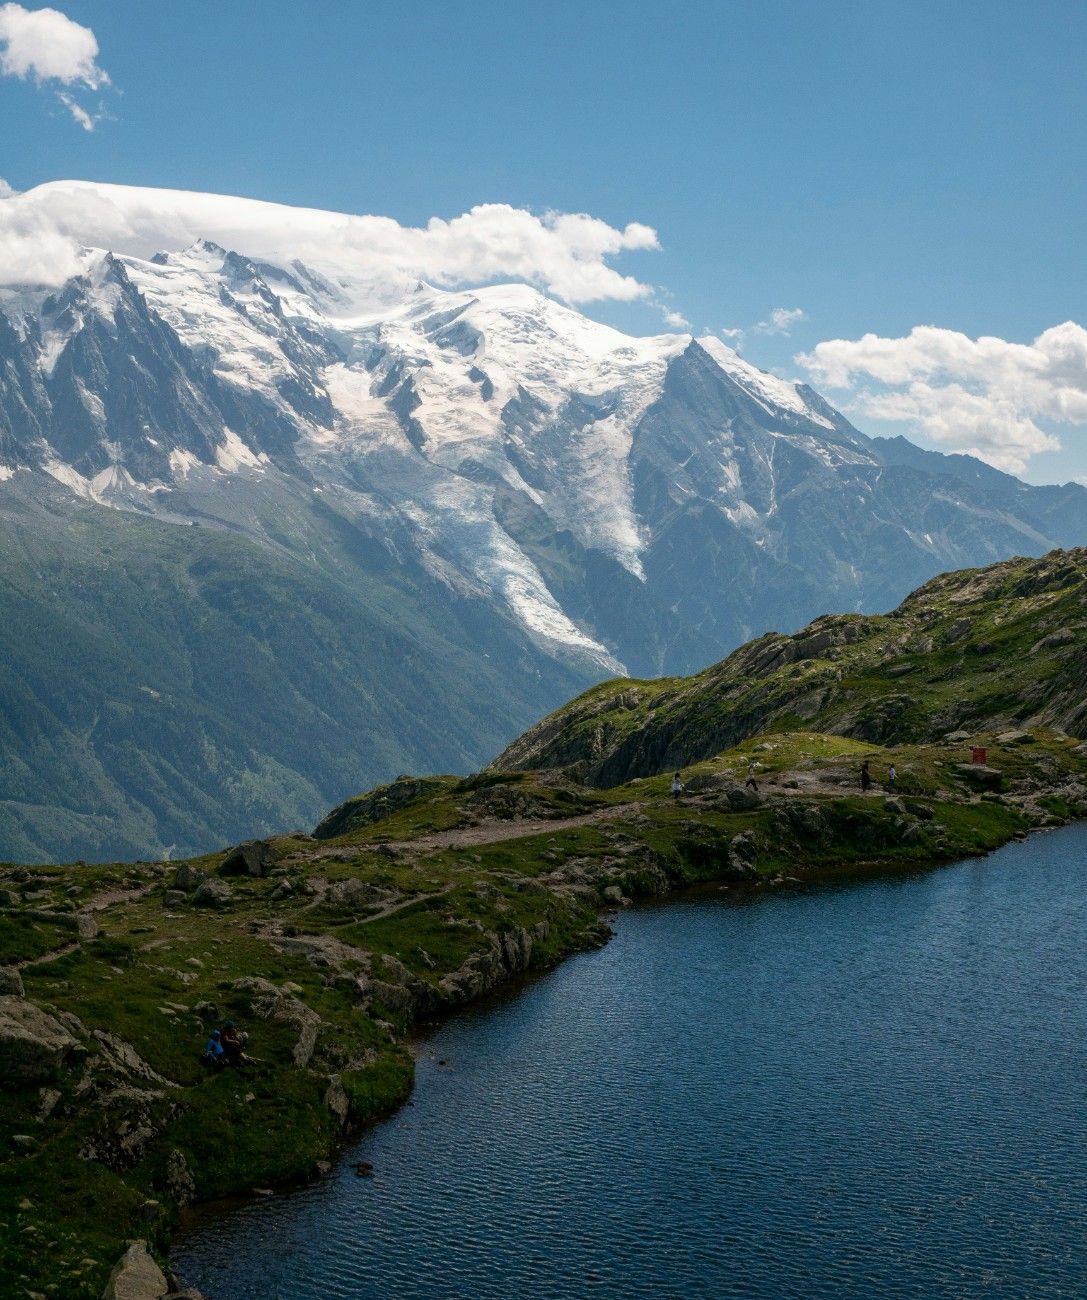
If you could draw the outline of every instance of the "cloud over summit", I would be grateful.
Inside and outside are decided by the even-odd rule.
[[[652,287],[616,270],[609,262],[623,252],[659,249],[656,231],[636,222],[619,229],[587,214],[547,213],[540,215],[505,204],[482,204],[452,219],[434,217],[421,227],[404,226],[392,218],[331,212],[221,195],[76,182],[54,182],[0,201],[0,283],[58,283],[79,270],[79,248],[89,246],[146,258],[159,251],[176,251],[204,238],[248,256],[283,263],[298,259],[351,287],[354,296],[393,294],[419,278],[443,287],[478,284],[505,278],[530,282],[571,303],[610,300],[628,301],[652,297]]]

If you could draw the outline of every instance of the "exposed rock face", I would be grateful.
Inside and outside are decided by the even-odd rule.
[[[24,993],[24,989],[22,977],[18,969],[14,967],[0,967],[0,995],[12,995],[21,997]]]
[[[339,1075],[334,1075],[330,1077],[328,1089],[325,1094],[325,1104],[336,1117],[341,1127],[347,1123],[350,1111],[350,1102],[346,1091]]]
[[[308,1066],[313,1054],[322,1022],[319,1015],[311,1008],[292,995],[281,990],[269,981],[259,977],[247,977],[236,981],[233,986],[236,991],[248,994],[253,1015],[260,1019],[285,1021],[298,1027],[299,1037],[292,1054],[294,1063],[299,1069]]]
[[[254,840],[240,844],[226,854],[218,870],[221,876],[246,876],[256,878],[263,877],[274,860],[274,855],[270,845],[266,841]]]
[[[165,1276],[149,1253],[145,1242],[137,1241],[131,1243],[112,1271],[103,1294],[103,1300],[161,1300],[169,1294],[170,1288]]]
[[[0,1087],[20,1086],[44,1080],[79,1047],[79,1043],[58,1020],[33,1003],[16,996],[0,996]]]
[[[165,1189],[171,1198],[183,1209],[196,1199],[197,1190],[195,1180],[183,1153],[175,1149],[170,1152],[167,1162],[165,1181]]]

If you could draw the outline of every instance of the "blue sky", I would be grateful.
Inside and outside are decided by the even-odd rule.
[[[810,379],[869,432],[902,430],[929,446],[977,448],[1036,482],[1087,476],[1087,333],[1052,329],[1087,318],[1087,267],[1084,257],[1087,163],[1087,6],[1081,0],[827,3],[565,3],[239,3],[148,4],[145,0],[54,0],[69,19],[93,31],[108,83],[0,75],[0,175],[18,191],[61,177],[212,191],[391,217],[408,226],[454,216],[482,203],[591,214],[618,228],[637,221],[658,231],[661,250],[622,252],[613,265],[654,288],[653,301],[579,303],[590,314],[639,333],[659,331],[662,309],[681,313],[696,331],[724,331],[756,363]],[[100,121],[83,130],[57,92]]]

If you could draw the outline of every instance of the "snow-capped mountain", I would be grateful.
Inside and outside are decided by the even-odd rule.
[[[924,484],[809,391],[754,368],[716,338],[629,337],[519,284],[450,292],[419,284],[398,303],[360,314],[349,292],[298,262],[276,267],[202,241],[184,251],[143,259],[87,249],[83,273],[56,291],[7,291],[0,298],[0,472],[10,484],[18,471],[42,472],[84,498],[173,520],[220,515],[237,527],[236,505],[288,478],[328,497],[364,534],[414,552],[430,573],[501,610],[545,651],[606,670],[687,670],[769,624],[792,625],[823,608],[880,608],[928,572],[1064,540],[1035,493],[1012,493],[1027,509],[1012,514],[972,495],[955,476]],[[647,611],[671,627],[645,628]]]
[[[791,630],[827,610],[884,610],[937,571],[1087,541],[1087,489],[1029,487],[972,459],[927,453],[901,440],[870,440],[812,391],[756,369],[716,338],[626,336],[520,283],[451,291],[420,283],[378,296],[300,259],[259,260],[206,241],[151,256],[84,248],[78,273],[56,288],[0,287],[0,511],[9,612],[18,595],[25,634],[0,650],[29,667],[42,642],[65,640],[73,703],[43,740],[34,708],[0,751],[0,857],[62,852],[44,828],[64,800],[63,755],[78,742],[101,789],[112,788],[140,826],[121,842],[102,831],[103,853],[180,843],[194,851],[219,837],[274,825],[273,802],[314,811],[400,768],[471,767],[577,686],[610,673],[692,672],[769,627]],[[232,811],[225,821],[208,816],[187,840],[148,793],[175,778],[149,775],[130,756],[161,723],[162,701],[185,692],[193,710],[220,690],[195,750],[178,720],[169,765]],[[83,651],[124,627],[127,688],[78,671]],[[228,690],[229,664],[215,659],[241,626],[233,656],[267,654],[284,681]],[[141,592],[173,611],[175,634],[152,646],[139,627]],[[308,715],[325,731],[321,753],[300,752]],[[246,733],[255,711],[269,726],[259,743]],[[332,709],[328,694],[346,681],[358,687]],[[179,643],[186,652],[167,676],[161,665]],[[192,631],[216,625],[214,644]],[[45,775],[40,754],[61,755]],[[463,712],[446,714],[450,689]],[[137,558],[119,567],[116,547]]]

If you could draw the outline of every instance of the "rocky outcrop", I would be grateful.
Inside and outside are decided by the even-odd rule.
[[[45,909],[29,909],[22,912],[22,916],[73,931],[80,940],[92,940],[99,935],[99,927],[93,917],[84,913],[56,911]]]
[[[79,1042],[59,1020],[32,1002],[16,996],[0,996],[0,1087],[16,1087],[45,1080],[81,1047]]]
[[[300,1032],[292,1054],[294,1065],[299,1068],[307,1068],[313,1055],[322,1022],[318,1014],[292,994],[283,991],[267,980],[259,977],[246,977],[234,982],[233,989],[248,995],[251,1012],[257,1019],[282,1021],[295,1025]]]
[[[488,933],[488,948],[469,957],[460,968],[442,978],[439,984],[443,997],[451,1004],[458,1004],[474,1000],[502,984],[512,976],[527,971],[530,967],[535,944],[548,936],[547,922],[540,922],[530,930],[521,926],[501,933]]]
[[[245,876],[253,878],[263,878],[276,859],[271,846],[267,841],[251,840],[240,844],[228,852],[219,867],[219,876]]]
[[[171,1289],[165,1275],[149,1253],[145,1241],[133,1241],[112,1271],[103,1294],[103,1300],[161,1300],[169,1294]]]

